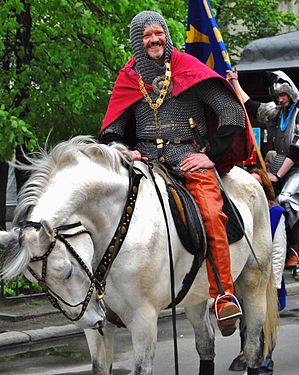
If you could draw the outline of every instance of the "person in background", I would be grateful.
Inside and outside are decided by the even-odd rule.
[[[110,144],[114,142],[122,143],[129,146],[132,160],[147,160],[152,163],[160,163],[185,180],[186,186],[193,196],[200,209],[204,222],[209,244],[209,250],[219,274],[224,293],[220,293],[220,289],[215,280],[210,262],[206,261],[211,295],[215,300],[214,307],[218,325],[223,336],[229,336],[235,331],[237,319],[242,315],[234,295],[234,288],[230,268],[230,259],[226,228],[227,217],[223,212],[223,203],[214,168],[215,166],[220,173],[228,172],[235,163],[246,159],[248,147],[244,144],[246,129],[244,110],[231,87],[225,80],[194,57],[185,53],[178,52],[173,46],[167,25],[164,19],[158,12],[144,11],[134,17],[130,26],[130,39],[134,56],[121,70],[115,83],[99,137],[101,143]],[[206,116],[207,111],[217,116],[216,122],[207,121]],[[233,147],[240,148],[232,152]],[[232,159],[235,154],[238,160]]]
[[[273,183],[278,185],[278,196],[276,198],[280,205],[284,207],[288,213],[288,244],[289,242],[286,265],[286,268],[291,268],[298,267],[299,261],[299,92],[293,81],[282,71],[268,72],[269,92],[274,101],[268,103],[264,103],[253,101],[243,89],[238,80],[237,70],[233,72],[227,70],[227,79],[232,79],[236,80],[237,86],[247,111],[261,123],[266,125],[274,136],[273,141],[276,154],[270,164],[268,176]]]
[[[274,276],[275,284],[278,293],[279,307],[278,305],[279,311],[283,310],[286,306],[286,294],[285,283],[283,275],[287,245],[286,227],[287,217],[287,213],[284,208],[277,204],[273,187],[264,169],[254,168],[250,172],[262,186],[266,195],[268,201],[269,207],[271,225],[272,239],[272,265]],[[246,335],[246,325],[242,316],[240,323],[240,331],[241,347],[239,355],[234,359],[229,368],[232,371],[244,371],[247,367],[243,353],[244,344]],[[269,375],[273,374],[273,369],[274,365],[272,357],[273,348],[264,360],[263,364],[260,370],[260,375]],[[263,335],[261,335],[261,340],[263,340]]]

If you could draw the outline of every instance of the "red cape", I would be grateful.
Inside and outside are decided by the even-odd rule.
[[[133,56],[120,71],[114,86],[100,133],[115,120],[133,104],[144,97],[139,86],[139,75],[132,69],[135,63],[135,59]],[[196,58],[188,54],[179,52],[174,48],[171,56],[172,88],[172,96],[177,96],[194,85],[203,80],[210,78],[214,78],[221,79],[224,83],[235,95],[239,101],[239,99],[236,95],[230,84],[222,77],[202,63]],[[234,164],[240,164],[250,156],[253,148],[253,143],[251,134],[247,120],[246,131],[241,133],[236,139],[230,151],[225,154],[221,162],[217,163],[217,168],[220,172],[225,173],[229,171]],[[213,127],[209,121],[208,136],[210,143],[217,130],[218,122],[213,120]],[[152,86],[148,84],[144,85],[149,94],[152,92]]]

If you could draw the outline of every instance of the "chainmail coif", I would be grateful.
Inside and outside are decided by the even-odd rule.
[[[150,59],[145,50],[143,46],[143,35],[145,26],[150,26],[155,24],[159,24],[163,27],[166,37],[166,42],[164,56],[164,61],[170,61],[171,55],[173,48],[171,37],[166,23],[163,17],[159,13],[152,11],[143,11],[135,16],[132,21],[130,27],[130,37],[132,49],[136,60],[136,70],[142,77],[145,82],[152,85],[152,82],[157,76],[164,75],[165,71],[165,65],[161,66],[157,65],[154,61]]]

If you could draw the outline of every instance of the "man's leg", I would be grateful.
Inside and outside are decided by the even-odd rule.
[[[219,296],[220,292],[213,273],[211,263],[207,260],[207,268],[210,287],[209,291],[211,296],[216,299],[215,311],[218,321],[218,325],[223,335],[228,336],[232,334],[236,328],[236,320],[241,314],[239,307],[233,301],[234,288],[231,274],[229,249],[226,231],[226,226],[227,218],[223,211],[223,202],[217,179],[213,169],[204,169],[190,174],[185,172],[186,186],[194,198],[199,207],[205,226],[208,242],[209,249],[223,288],[225,295]]]

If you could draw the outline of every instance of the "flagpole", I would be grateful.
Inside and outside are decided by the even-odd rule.
[[[244,105],[243,104],[242,97],[237,84],[236,79],[231,80],[237,95],[239,99],[243,106],[244,111],[245,111],[249,128],[253,141],[259,161],[261,166],[263,170],[267,173],[267,171],[266,166],[259,147],[256,140],[250,120]],[[203,0],[203,4],[208,17],[211,19],[212,18],[212,14],[211,13],[210,8],[206,0]],[[227,64],[229,61],[228,56],[228,52],[224,52],[222,49],[221,53],[224,60]],[[215,31],[215,29],[213,26],[213,32],[216,39],[218,41],[218,37]]]

